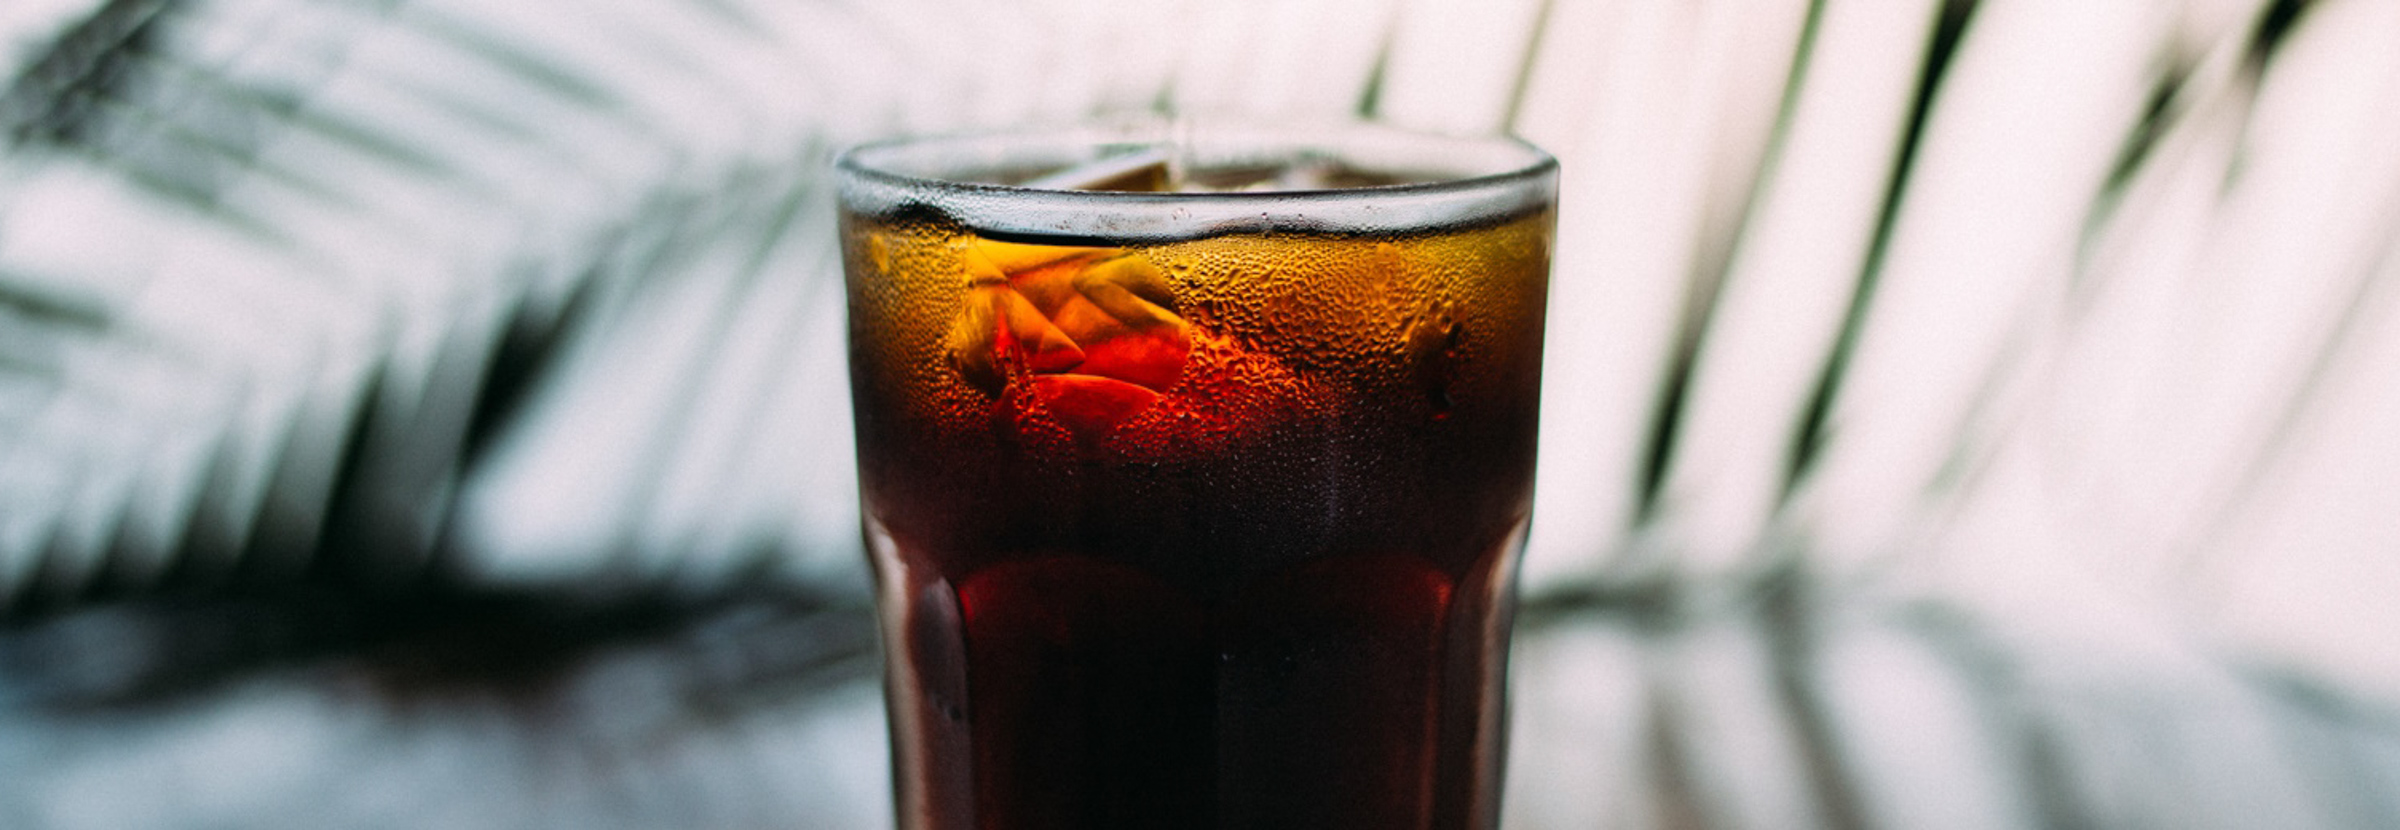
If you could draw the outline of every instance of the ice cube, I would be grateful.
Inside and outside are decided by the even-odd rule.
[[[1051,268],[1014,276],[1012,286],[1083,350],[1084,362],[1073,371],[1118,379],[1158,390],[1168,388],[1180,377],[1189,347],[1185,321],[1153,299],[1173,303],[1163,278],[1144,256],[1127,255],[1082,268]]]
[[[1160,270],[1144,256],[1125,256],[1098,263],[1081,271],[1072,284],[1080,294],[1119,321],[1137,330],[1165,325],[1182,326],[1184,321],[1169,309],[1173,304],[1172,294]]]
[[[1138,151],[1107,157],[1042,176],[1023,183],[1022,187],[1057,190],[1160,192],[1174,189],[1169,165],[1170,153],[1164,148],[1147,148]]]
[[[1108,377],[1078,373],[1072,374],[1038,375],[1031,379],[1032,393],[1051,417],[1081,440],[1090,441],[1105,435],[1130,418],[1155,403],[1160,397],[1159,393],[1136,384]]]
[[[995,306],[1017,346],[1024,354],[1027,368],[1036,372],[1061,372],[1069,370],[1084,362],[1085,354],[1074,340],[1020,294],[1005,287],[986,289],[991,292]]]
[[[989,395],[998,395],[1006,385],[1006,373],[998,365],[995,354],[997,330],[995,301],[991,295],[991,291],[1007,289],[987,286],[974,289],[966,298],[945,339],[945,347],[951,366],[971,385]]]
[[[973,387],[996,396],[1006,385],[1008,372],[1003,361],[1012,354],[1027,369],[1038,372],[1064,372],[1084,363],[1084,351],[1035,307],[1006,285],[984,285],[971,288],[944,341],[950,364]],[[1004,342],[1000,336],[1003,331],[1009,335]]]
[[[1038,245],[977,238],[968,242],[961,255],[969,272],[979,280],[988,275],[995,275],[1006,278],[1077,258],[1094,258],[1119,253],[1122,249],[1080,246]]]

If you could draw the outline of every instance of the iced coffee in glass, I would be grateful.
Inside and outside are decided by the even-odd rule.
[[[900,826],[916,830],[1124,828],[1490,828],[1496,823],[1504,738],[1502,695],[1516,561],[1528,523],[1556,174],[1551,158],[1514,139],[1441,137],[1355,124],[1314,127],[1139,125],[895,141],[860,147],[837,162],[860,479],[885,652]]]

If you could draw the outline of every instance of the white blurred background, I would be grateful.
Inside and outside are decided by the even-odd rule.
[[[0,828],[888,826],[880,711],[858,536],[826,158],[862,138],[1129,112],[1358,117],[1455,132],[1514,131],[1553,151],[1565,165],[1537,502],[1516,660],[1510,828],[2389,827],[2400,817],[2400,399],[2400,4],[2383,0],[1703,0],[1247,0],[1158,2],[893,0],[7,0],[0,17]]]

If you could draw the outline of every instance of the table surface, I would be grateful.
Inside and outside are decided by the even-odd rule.
[[[335,593],[123,602],[17,623],[0,633],[0,825],[31,830],[321,827],[576,828],[888,827],[883,719],[870,621],[858,594],[756,591],[710,598],[575,600],[530,596],[358,597]],[[1952,608],[1764,601],[1671,620],[1627,608],[1535,605],[1515,643],[1508,828],[2222,827],[2374,828],[2400,821],[2400,728],[2371,708],[2146,632],[2091,630],[2050,642]]]

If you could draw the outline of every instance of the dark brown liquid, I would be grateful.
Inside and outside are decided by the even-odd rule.
[[[1549,216],[1407,237],[1245,236],[1126,248],[1057,248],[990,243],[939,225],[849,220],[854,375],[862,473],[885,627],[902,826],[913,828],[1490,828],[1497,814],[1501,682],[1513,564],[1524,527],[1532,467]]]

